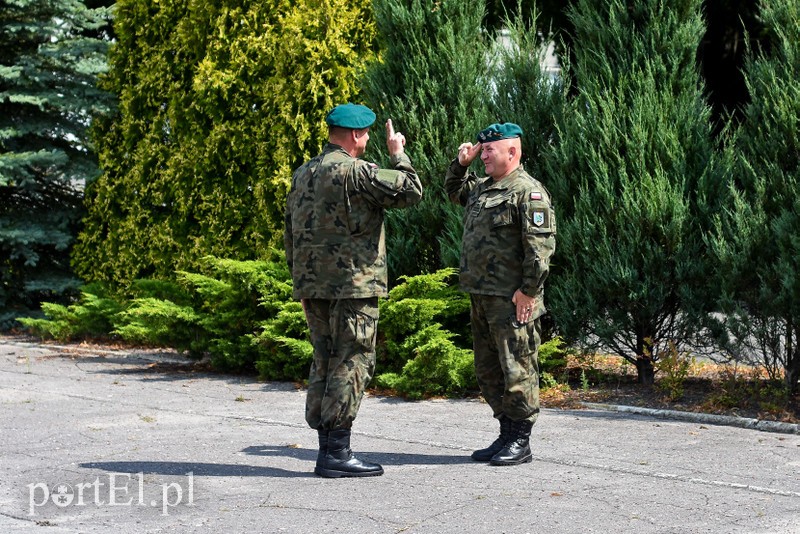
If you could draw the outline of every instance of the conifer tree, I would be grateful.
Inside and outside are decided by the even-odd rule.
[[[320,149],[327,136],[323,115],[335,104],[354,99],[356,75],[371,55],[374,32],[369,0],[294,0],[119,0],[116,10],[117,43],[110,54],[110,71],[103,84],[121,100],[118,113],[98,129],[97,141],[104,174],[87,192],[89,213],[75,253],[75,264],[83,277],[123,287],[132,279],[146,277],[170,278],[176,270],[191,270],[206,255],[242,260],[266,257],[270,246],[281,243],[284,204],[292,170]]]
[[[692,338],[697,321],[690,311],[704,301],[699,293],[706,284],[706,266],[702,234],[719,179],[715,176],[710,115],[694,58],[704,30],[699,0],[644,0],[638,3],[621,0],[579,0],[569,14],[575,29],[575,70],[578,92],[561,126],[561,141],[548,158],[546,182],[554,195],[559,218],[558,251],[551,278],[550,308],[561,332],[567,339],[611,351],[636,364],[641,383],[653,383],[655,362],[673,344],[681,351]]]
[[[719,279],[725,290],[721,308],[729,336],[726,346],[735,356],[765,366],[774,378],[782,373],[790,391],[795,392],[800,388],[800,225],[800,7],[795,0],[761,0],[761,19],[768,31],[769,52],[754,53],[752,49],[746,62],[745,76],[751,100],[744,110],[744,119],[735,136],[736,165],[731,186],[731,204],[717,225],[714,249],[721,263]]]
[[[524,132],[522,139],[522,162],[527,172],[541,181],[542,156],[557,142],[558,133],[556,127],[563,119],[564,108],[566,103],[565,80],[560,72],[549,72],[545,70],[550,42],[544,40],[543,34],[538,31],[539,18],[535,9],[505,20],[503,33],[497,41],[494,53],[495,63],[492,72],[492,85],[494,89],[492,100],[492,115],[500,120],[519,124]]]
[[[106,111],[109,98],[96,88],[96,76],[105,69],[105,57],[108,41],[99,36],[110,23],[107,8],[90,8],[80,0],[2,0],[0,4],[0,329],[11,326],[14,318],[34,312],[43,300],[58,300],[70,295],[79,284],[70,267],[69,255],[82,213],[82,189],[84,184],[97,176],[96,158],[91,151],[87,131],[93,114]]]
[[[487,49],[481,30],[485,1],[465,2],[459,0],[375,0],[374,7],[381,58],[369,68],[363,82],[366,100],[382,120],[393,118],[396,130],[403,132],[408,142],[407,151],[425,187],[423,200],[413,208],[390,211],[387,215],[387,245],[390,276],[395,279],[399,276],[434,272],[440,268],[458,266],[462,231],[462,210],[447,199],[443,186],[445,172],[462,142],[475,140],[475,135],[490,122],[489,108],[490,86]],[[381,127],[373,131],[372,152],[380,151],[385,144]]]

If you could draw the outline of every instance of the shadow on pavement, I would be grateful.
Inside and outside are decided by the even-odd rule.
[[[265,466],[254,466],[234,464],[197,463],[189,462],[167,462],[130,461],[126,462],[92,462],[79,464],[80,468],[95,469],[112,472],[136,474],[140,473],[149,474],[184,476],[190,473],[194,476],[237,477],[275,477],[280,478],[303,477],[310,477],[314,476],[310,469],[308,472],[299,472]]]
[[[459,455],[436,455],[405,453],[363,451],[356,448],[354,452],[357,457],[385,465],[447,465],[469,463],[474,463],[466,452]],[[316,462],[317,450],[295,448],[280,446],[259,445],[245,448],[242,452],[258,456],[286,456]]]

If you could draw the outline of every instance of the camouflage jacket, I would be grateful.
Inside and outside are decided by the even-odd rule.
[[[463,290],[470,293],[511,297],[518,288],[527,295],[537,297],[537,308],[534,312],[534,318],[544,313],[543,296],[543,285],[549,271],[549,261],[555,249],[556,220],[549,194],[542,184],[527,174],[521,166],[499,181],[495,181],[490,177],[480,178],[473,173],[466,174],[467,168],[460,165],[456,158],[448,169],[444,186],[451,200],[466,207],[462,242],[460,284]]]
[[[390,159],[395,170],[379,169],[375,165],[351,156],[340,146],[328,143],[320,154],[294,171],[286,206],[284,242],[293,283],[293,298],[363,298],[387,295],[387,275],[384,227],[384,212],[386,208],[399,208],[416,204],[422,198],[422,184],[405,153]]]

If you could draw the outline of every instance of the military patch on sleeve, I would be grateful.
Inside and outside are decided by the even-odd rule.
[[[544,211],[538,210],[534,210],[533,213],[532,221],[535,226],[540,227],[544,224],[545,220],[545,215]]]
[[[530,200],[542,200],[542,193],[537,191],[535,191],[530,193]]]

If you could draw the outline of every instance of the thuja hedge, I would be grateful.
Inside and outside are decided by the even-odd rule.
[[[263,261],[243,261],[206,257],[196,272],[178,271],[174,281],[136,280],[123,294],[112,294],[99,284],[86,285],[79,300],[68,306],[47,303],[43,309],[47,319],[19,319],[35,335],[65,341],[79,339],[114,339],[142,345],[174,348],[194,359],[208,358],[213,368],[223,372],[256,373],[263,380],[305,380],[310,366],[312,349],[301,304],[291,298],[291,282],[283,252],[272,251],[271,256]],[[411,398],[420,398],[431,395],[460,396],[476,391],[469,325],[469,297],[455,287],[455,269],[444,269],[431,274],[403,278],[380,303],[377,375],[372,385]],[[562,352],[559,340],[555,339],[543,345],[541,363],[544,370],[559,363]],[[552,382],[552,375],[544,372],[544,382]]]

